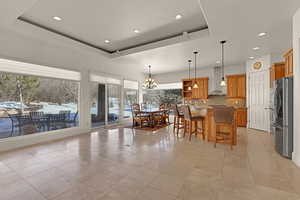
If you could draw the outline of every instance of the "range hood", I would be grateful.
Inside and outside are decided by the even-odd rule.
[[[219,85],[221,84],[220,83],[222,79],[222,74],[221,67],[219,66],[215,66],[217,67],[214,67],[213,79],[213,83],[214,89],[211,93],[210,91],[210,95],[226,95],[223,87]]]

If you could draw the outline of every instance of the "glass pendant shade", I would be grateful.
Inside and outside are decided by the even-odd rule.
[[[195,82],[193,86],[194,89],[198,89],[199,88],[197,83]]]
[[[148,78],[146,78],[143,84],[143,88],[146,89],[155,89],[158,85],[152,77],[151,72],[151,67],[149,64],[149,74]]]
[[[224,77],[223,77],[220,83],[220,86],[224,86],[222,87],[226,86],[226,81],[224,79]]]

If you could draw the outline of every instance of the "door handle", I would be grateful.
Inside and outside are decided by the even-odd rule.
[[[268,108],[263,108],[266,109],[273,110],[273,108],[272,108],[266,107]]]

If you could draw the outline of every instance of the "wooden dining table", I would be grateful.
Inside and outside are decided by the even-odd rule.
[[[167,109],[144,109],[140,111],[143,113],[143,114],[148,116],[149,114],[150,121],[150,125],[153,129],[155,127],[154,118],[154,116],[160,113],[166,113],[170,111]]]

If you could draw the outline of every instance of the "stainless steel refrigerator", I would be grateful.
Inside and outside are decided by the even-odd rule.
[[[274,104],[273,113],[274,119],[272,123],[272,129],[274,133],[275,139],[275,148],[277,152],[283,156],[291,159],[293,150],[293,78],[283,78],[276,81],[275,87],[274,98]]]

